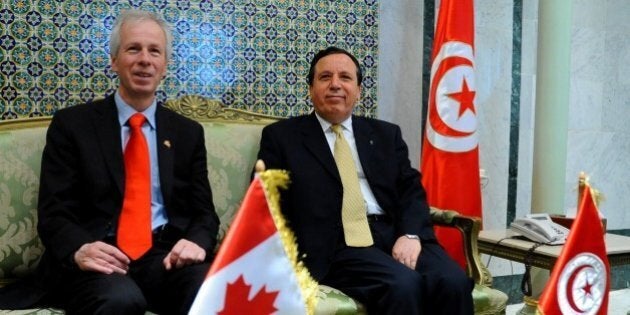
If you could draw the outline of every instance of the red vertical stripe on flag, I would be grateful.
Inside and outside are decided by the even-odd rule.
[[[255,178],[251,184],[244,198],[242,205],[222,243],[222,246],[212,264],[209,275],[216,273],[225,266],[231,263],[278,231],[277,230],[269,211],[269,207],[266,201],[265,193],[259,178]]]
[[[474,6],[472,0],[441,0],[435,33],[432,56],[431,79],[428,104],[428,116],[423,142],[423,148],[421,160],[422,183],[426,190],[429,205],[443,209],[455,210],[462,214],[482,217],[480,188],[477,127],[477,111],[475,102],[476,88],[474,69]],[[464,268],[465,264],[462,239],[459,232],[452,229],[436,228],[438,240],[451,256]]]
[[[607,314],[608,300],[610,285],[610,267],[607,256],[602,223],[589,186],[586,185],[582,199],[578,208],[577,216],[572,226],[566,242],[555,264],[548,282],[539,300],[538,310],[543,314],[551,315],[558,314]]]
[[[317,299],[316,295],[318,286],[299,259],[299,255],[294,235],[287,225],[280,208],[280,188],[286,188],[289,181],[289,175],[281,170],[270,170],[257,173],[244,198],[243,202],[226,235],[206,278],[200,288],[190,310],[189,315],[214,314],[222,315],[239,314],[250,314],[254,315],[273,314],[282,315],[309,314],[313,312]]]

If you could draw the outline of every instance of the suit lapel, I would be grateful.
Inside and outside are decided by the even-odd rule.
[[[95,110],[93,121],[100,146],[101,146],[105,161],[120,193],[123,194],[124,168],[122,146],[120,132],[121,128],[118,119],[117,112],[113,95],[111,95],[104,100],[86,106],[93,106]]]
[[[160,175],[160,183],[165,205],[169,203],[171,196],[173,181],[173,145],[178,145],[174,142],[173,144],[174,128],[170,119],[168,119],[168,111],[158,104],[156,111],[156,127],[157,135],[156,142],[158,157],[158,163]]]
[[[367,121],[356,116],[353,116],[353,130],[358,156],[367,179],[371,178],[371,172],[374,168],[372,164],[375,160],[373,157],[375,142],[373,136],[373,129],[367,122]]]
[[[334,159],[327,141],[323,132],[321,126],[314,113],[312,113],[302,121],[303,125],[298,129],[302,131],[305,146],[323,166],[325,170],[340,181],[339,173],[338,173]]]

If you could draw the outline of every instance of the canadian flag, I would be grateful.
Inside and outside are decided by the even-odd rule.
[[[261,314],[311,314],[315,306],[315,295],[318,285],[310,276],[306,268],[298,261],[297,246],[292,232],[287,228],[280,212],[278,187],[286,187],[289,178],[285,171],[269,170],[257,174],[250,186],[239,210],[196,297],[188,314],[218,314],[222,315]]]
[[[538,313],[547,315],[566,314],[607,314],[608,304],[608,294],[610,287],[610,267],[606,252],[603,228],[597,208],[594,201],[590,187],[586,185],[582,199],[578,208],[577,217],[573,223],[565,244],[555,264],[548,282],[539,300]]]
[[[442,209],[457,210],[460,214],[482,217],[479,169],[477,123],[477,110],[475,102],[476,88],[474,68],[474,6],[472,0],[441,0],[435,33],[432,57],[431,78],[428,105],[428,116],[423,140],[421,161],[422,183],[426,190],[429,205]],[[466,266],[461,235],[454,229],[436,228],[436,234],[440,243],[446,250],[461,266]]]

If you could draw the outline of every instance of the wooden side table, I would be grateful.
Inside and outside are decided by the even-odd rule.
[[[563,245],[541,245],[532,250],[537,243],[519,238],[513,238],[518,235],[507,228],[500,230],[481,230],[478,237],[478,248],[480,253],[486,254],[525,264],[527,260],[533,266],[548,270],[552,269],[562,249]],[[615,234],[605,233],[605,240],[608,259],[611,267],[621,265],[630,264],[630,237]],[[518,314],[534,314],[537,302],[537,298],[525,296],[524,307]]]
[[[517,235],[507,228],[502,230],[484,230],[480,231],[478,239],[478,248],[481,253],[490,255],[522,263],[524,263],[532,246],[536,243],[527,240],[512,238]],[[630,237],[607,233],[605,239],[608,259],[611,266],[630,264]],[[541,268],[551,270],[560,254],[563,245],[541,245],[531,252],[529,256],[532,266]]]

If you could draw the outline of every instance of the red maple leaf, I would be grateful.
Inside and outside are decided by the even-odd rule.
[[[248,297],[251,290],[251,286],[245,282],[242,274],[236,281],[227,285],[225,302],[224,307],[219,313],[219,315],[231,315],[254,314],[271,314],[278,310],[274,307],[274,303],[279,291],[267,292],[265,286],[262,287],[251,300]]]

